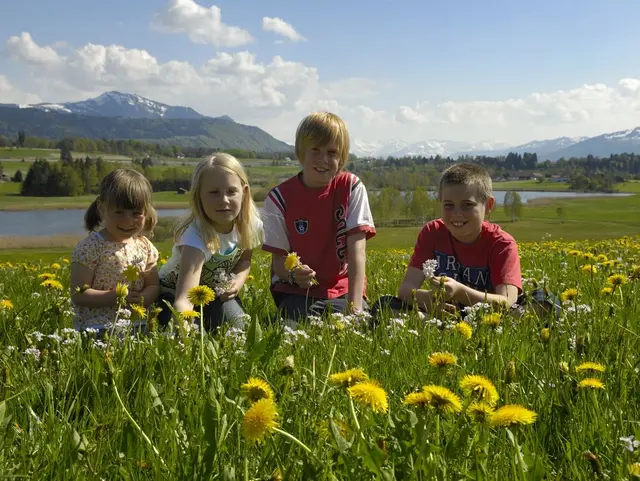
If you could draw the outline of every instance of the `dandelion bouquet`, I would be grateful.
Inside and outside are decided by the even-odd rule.
[[[302,265],[299,257],[296,252],[292,252],[287,255],[285,259],[284,266],[287,271],[291,273],[293,272]],[[318,281],[314,277],[312,280],[312,285],[318,285]]]

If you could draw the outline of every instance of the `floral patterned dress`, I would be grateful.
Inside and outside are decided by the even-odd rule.
[[[125,283],[124,271],[130,266],[134,266],[141,274],[133,284],[129,284],[130,289],[141,290],[144,284],[142,275],[157,265],[158,257],[158,251],[148,238],[141,236],[136,236],[130,244],[106,240],[99,232],[92,232],[88,237],[78,243],[73,253],[72,262],[86,266],[95,273],[90,287],[97,290],[113,290],[119,282]],[[78,330],[89,328],[99,329],[109,326],[114,321],[117,311],[117,305],[97,308],[85,307],[74,305],[74,328]]]

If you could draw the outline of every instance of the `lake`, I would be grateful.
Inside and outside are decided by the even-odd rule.
[[[80,234],[84,232],[83,225],[84,209],[58,209],[54,210],[8,211],[0,211],[0,236],[35,236],[69,234]],[[523,202],[539,198],[569,198],[601,196],[623,196],[634,195],[622,193],[604,194],[565,192],[543,192],[523,191],[519,193]],[[178,217],[186,212],[182,209],[159,209],[157,214],[161,217]],[[503,202],[506,191],[495,191],[494,195],[498,204]]]

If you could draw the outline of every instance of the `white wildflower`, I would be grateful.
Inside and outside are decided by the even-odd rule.
[[[423,273],[426,279],[430,279],[434,276],[436,271],[438,267],[438,260],[436,259],[428,259],[423,263],[422,267]]]
[[[626,449],[631,452],[635,452],[633,451],[640,446],[640,441],[636,440],[634,440],[634,435],[631,435],[627,437],[622,437],[618,439],[623,442],[624,448],[625,449]]]

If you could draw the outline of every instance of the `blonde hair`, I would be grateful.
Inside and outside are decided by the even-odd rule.
[[[493,193],[492,186],[492,181],[488,171],[482,166],[478,164],[464,163],[458,163],[449,167],[443,172],[439,182],[438,193],[438,198],[441,199],[443,186],[448,185],[463,185],[472,187],[477,190],[478,200],[486,203]]]
[[[109,211],[120,209],[132,209],[144,212],[145,220],[143,231],[151,235],[157,221],[157,213],[152,204],[152,187],[148,179],[141,173],[132,169],[116,169],[103,178],[100,185],[98,197],[94,200],[85,213],[84,219],[86,230],[93,231],[102,224],[102,220],[98,203],[102,205]]]
[[[350,144],[349,134],[346,125],[342,119],[335,114],[327,112],[314,112],[303,119],[300,123],[296,132],[295,151],[297,158],[300,162],[304,162],[304,154],[307,148],[326,145],[333,142],[339,146],[339,163],[338,170],[341,170],[346,164],[349,158]]]
[[[193,173],[189,195],[190,212],[177,222],[174,232],[174,240],[177,242],[181,236],[192,223],[196,223],[205,245],[213,252],[217,251],[221,245],[218,234],[204,210],[201,200],[201,190],[204,174],[214,168],[219,167],[238,176],[243,188],[243,199],[238,217],[234,220],[239,236],[239,244],[242,249],[252,249],[260,245],[263,241],[263,230],[259,228],[260,214],[253,200],[246,172],[239,161],[234,156],[224,153],[217,153],[214,155],[208,156],[200,160]]]

